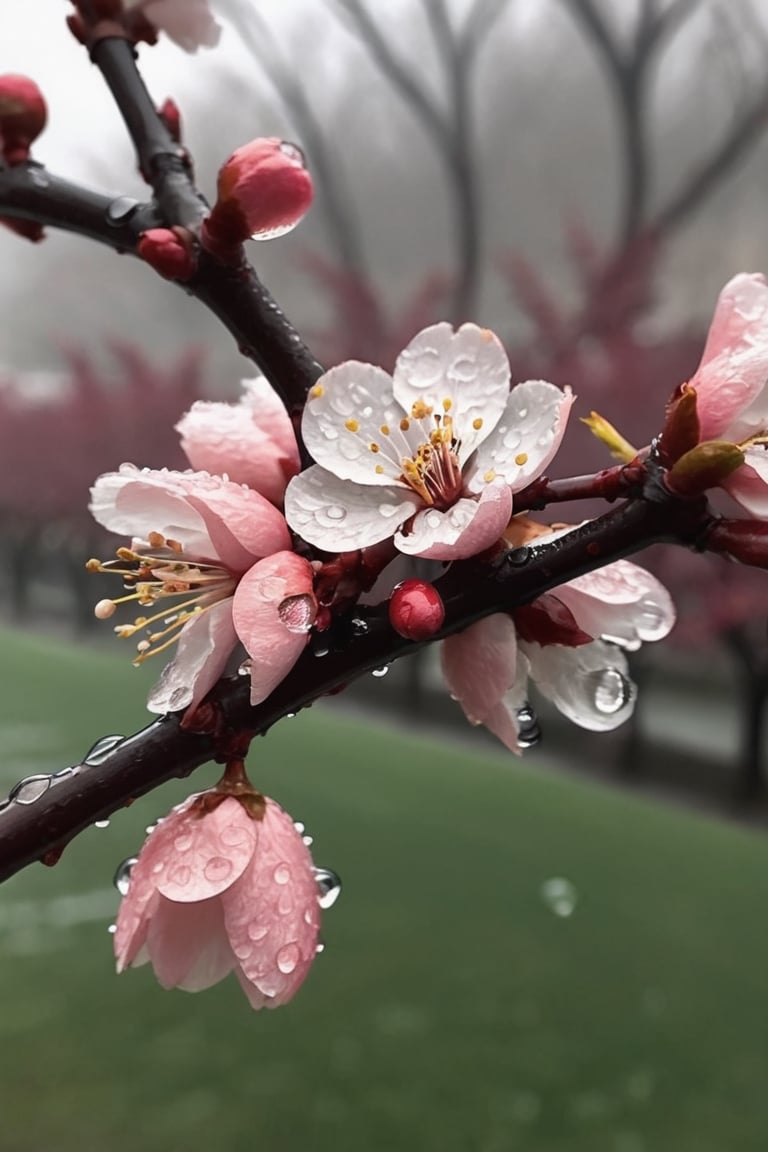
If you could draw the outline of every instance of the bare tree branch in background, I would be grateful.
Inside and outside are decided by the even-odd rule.
[[[283,103],[299,134],[299,142],[308,154],[321,205],[327,219],[336,255],[346,268],[361,269],[364,264],[362,247],[351,201],[343,185],[339,165],[329,144],[328,134],[321,123],[303,85],[299,73],[286,58],[268,25],[248,0],[235,0],[229,15],[242,41],[259,65]]]
[[[425,0],[425,10],[448,86],[448,111],[444,110],[405,62],[396,53],[363,0],[336,0],[337,5],[385,76],[418,118],[436,146],[451,177],[456,224],[458,273],[451,316],[456,323],[466,320],[474,310],[479,290],[482,239],[481,232],[481,197],[473,146],[472,84],[474,68],[479,50],[494,24],[505,10],[509,0],[477,0],[459,32],[451,24],[445,0]]]

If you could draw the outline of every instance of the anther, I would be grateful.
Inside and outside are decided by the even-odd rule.
[[[111,617],[116,610],[116,605],[112,600],[106,599],[102,599],[94,606],[94,614],[97,619],[105,620]],[[88,569],[93,571],[96,569]]]

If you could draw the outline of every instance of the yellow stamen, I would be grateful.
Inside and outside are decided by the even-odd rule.
[[[312,387],[309,393],[310,398],[321,398],[324,394],[324,388],[321,384],[317,384]]]
[[[473,421],[472,425],[473,429],[477,431],[481,429],[483,425],[483,419],[478,417]]]
[[[485,473],[483,478],[486,483],[490,483],[495,479],[497,474],[494,470],[490,470]]]
[[[351,432],[356,433],[359,429],[359,424],[357,420],[353,418],[350,418],[345,421],[345,428]]]
[[[380,427],[380,431],[383,436],[388,437],[390,434],[390,430],[388,425],[384,424]]]

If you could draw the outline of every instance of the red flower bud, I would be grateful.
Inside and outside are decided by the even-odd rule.
[[[697,408],[697,390],[689,384],[684,384],[675,391],[667,406],[665,422],[663,428],[660,443],[660,455],[662,463],[668,466],[674,463],[698,444],[700,439],[700,429]]]
[[[390,622],[397,633],[407,639],[415,641],[427,640],[441,628],[444,621],[445,611],[441,596],[432,584],[418,579],[409,579],[396,586],[392,593],[389,603],[389,616]]]
[[[217,188],[218,198],[210,215],[203,224],[201,240],[204,247],[222,259],[231,260],[242,243],[248,239],[270,239],[286,233],[298,224],[312,203],[313,189],[311,177],[304,164],[304,157],[296,145],[274,138],[259,138],[237,150],[220,169]]]
[[[44,129],[47,119],[47,108],[42,93],[34,81],[22,75],[7,74],[0,77],[0,142],[4,159],[10,165],[22,163],[29,158],[30,145]]]
[[[155,269],[162,277],[173,280],[188,280],[196,271],[196,261],[191,239],[183,229],[156,228],[145,231],[141,235],[138,246],[138,255]]]
[[[167,98],[163,103],[158,110],[158,114],[165,125],[175,143],[180,144],[182,136],[181,117],[179,109],[175,102],[171,98]]]

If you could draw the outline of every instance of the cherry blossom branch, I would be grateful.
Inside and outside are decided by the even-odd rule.
[[[241,676],[222,680],[194,716],[195,731],[183,726],[180,713],[161,718],[110,750],[48,778],[36,778],[12,791],[10,800],[0,811],[0,881],[37,859],[53,863],[64,846],[82,830],[173,777],[183,777],[210,759],[224,762],[252,736],[265,733],[274,723],[363,674],[416,650],[422,645],[402,638],[390,625],[387,602],[373,607],[357,607],[335,621],[326,633],[316,633],[295,667],[264,703],[254,707],[249,704],[249,679]],[[560,584],[655,543],[666,541],[703,549],[714,521],[705,500],[684,500],[669,493],[649,469],[643,498],[629,501],[549,543],[513,549],[484,564],[477,560],[456,563],[436,584],[445,604],[445,624],[434,639],[462,630],[484,616],[517,608]]]
[[[629,464],[621,464],[597,473],[555,480],[543,475],[535,480],[515,496],[515,513],[542,509],[551,504],[586,499],[600,498],[610,502],[622,497],[639,496],[642,490],[645,472],[642,465],[633,462]]]

